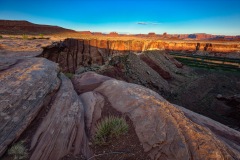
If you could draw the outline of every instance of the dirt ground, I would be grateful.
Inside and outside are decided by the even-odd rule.
[[[228,71],[213,69],[194,68],[185,66],[177,71],[167,61],[157,61],[156,54],[154,58],[151,54],[147,55],[155,61],[156,61],[156,64],[161,66],[164,70],[169,72],[172,78],[170,79],[164,79],[164,76],[160,76],[152,73],[151,66],[144,64],[140,59],[135,56],[133,57],[129,56],[126,60],[127,63],[117,61],[118,63],[113,66],[101,71],[98,71],[98,73],[121,80],[142,85],[157,92],[170,102],[181,106],[215,120],[237,130],[240,130],[240,73],[236,71]],[[164,59],[164,57],[159,57],[160,59]],[[161,90],[160,87],[166,87]],[[222,96],[222,99],[217,97]],[[175,70],[173,73],[172,70]]]
[[[8,37],[10,38],[4,38],[0,39],[0,57],[34,57],[42,53],[42,47],[50,45],[53,41],[54,40],[46,39],[35,39],[31,40],[19,38],[12,38]]]
[[[206,116],[211,118],[230,127],[240,131],[240,99],[236,97],[238,97],[240,93],[240,73],[236,72],[217,70],[212,70],[204,69],[194,68],[188,82],[182,84],[174,89],[171,95],[167,98],[171,103],[175,103],[188,109]],[[224,98],[218,98],[219,96],[226,97],[233,97],[228,100],[224,100]]]
[[[93,156],[88,159],[89,160],[93,159],[98,160],[150,160],[150,157],[148,157],[147,152],[144,152],[142,145],[139,141],[132,122],[128,116],[124,115],[117,111],[111,106],[110,102],[105,98],[105,103],[102,112],[101,120],[100,118],[98,121],[104,120],[103,119],[110,116],[123,117],[126,121],[128,125],[129,128],[127,134],[121,135],[118,137],[110,138],[105,145],[95,145],[93,141],[93,135],[90,135],[90,146],[93,152]],[[62,158],[62,160],[87,160],[82,155],[78,155],[76,156],[69,154]]]

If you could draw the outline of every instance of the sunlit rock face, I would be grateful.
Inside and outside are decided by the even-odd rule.
[[[99,111],[102,107],[101,105],[97,105],[97,101],[99,98],[99,93],[105,97],[111,104],[113,108],[125,115],[128,115],[133,122],[137,134],[140,141],[143,145],[144,150],[149,153],[149,156],[153,159],[240,159],[240,146],[239,148],[240,133],[221,124],[210,119],[168,102],[155,92],[141,86],[111,79],[113,80],[105,80],[105,82],[94,82],[99,86],[89,92],[83,93],[81,97],[90,107],[92,112],[90,114],[92,119],[87,120],[93,123],[99,115]],[[100,78],[100,75],[95,74],[92,78],[96,80]],[[90,129],[94,128],[94,122],[91,126],[87,125]],[[91,98],[91,102],[87,100],[87,94]],[[94,117],[93,113],[98,113],[96,117]],[[78,84],[77,89],[82,88]],[[84,76],[80,81],[84,81]],[[84,89],[87,85],[83,85]]]
[[[64,71],[73,72],[77,69],[78,66],[89,66],[94,64],[101,65],[108,63],[110,58],[119,55],[125,55],[131,52],[136,53],[140,53],[145,51],[158,50],[175,51],[188,52],[200,54],[205,54],[221,56],[225,57],[230,55],[234,57],[240,57],[240,49],[238,43],[219,43],[203,42],[181,41],[172,41],[150,40],[112,40],[90,39],[91,40],[83,39],[66,39],[65,41],[45,48],[41,56],[49,59],[60,64],[61,67]]]
[[[57,76],[59,69],[56,63],[51,62],[48,60],[42,58],[20,59],[10,59],[2,58],[1,61],[4,61],[4,70],[0,70],[0,155],[2,155],[7,148],[13,141],[17,139],[33,120],[41,109],[43,105],[48,102],[49,95],[57,90],[60,84],[60,80]]]
[[[35,133],[31,142],[31,149],[33,152],[30,159],[32,160],[39,159],[45,160],[46,159],[60,159],[69,153],[73,153],[74,155],[81,154],[88,158],[91,154],[88,144],[88,139],[85,132],[84,111],[82,102],[75,91],[74,92],[73,86],[70,80],[62,74],[60,73],[61,85],[58,91],[55,96],[55,100],[52,100],[50,109],[48,113]]]
[[[88,133],[94,131],[97,121],[102,116],[101,112],[104,107],[106,101],[110,103],[112,108],[129,117],[132,122],[138,138],[141,143],[144,150],[148,154],[151,159],[177,159],[181,160],[190,159],[240,159],[240,133],[228,127],[210,119],[170,103],[157,93],[142,86],[117,80],[91,72],[87,72],[81,75],[74,76],[72,82],[60,72],[57,64],[46,59],[42,58],[27,58],[23,59],[5,59],[0,61],[0,132],[0,157],[4,154],[11,144],[19,139],[25,131],[29,130],[31,134],[30,145],[31,145],[29,159],[60,159],[68,154],[72,154],[76,155],[81,154],[88,158],[92,156],[88,141],[89,140]],[[29,127],[40,115],[41,119],[35,129]],[[44,111],[44,115],[40,114]]]

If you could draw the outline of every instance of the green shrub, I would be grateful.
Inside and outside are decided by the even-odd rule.
[[[118,117],[110,116],[108,117],[107,117],[97,124],[96,129],[97,129],[96,133],[94,137],[94,143],[98,145],[102,145],[107,143],[107,142],[110,138],[117,137],[124,134],[128,132],[128,125],[125,120],[126,119]]]
[[[4,38],[2,37],[4,36],[0,35],[0,39]]]
[[[64,73],[66,77],[67,76],[70,80],[74,75],[73,73]]]
[[[21,141],[17,143],[12,146],[8,151],[8,155],[13,156],[14,158],[14,160],[16,160],[27,159],[28,157],[28,152],[25,146],[24,145],[24,141]]]
[[[24,39],[28,39],[28,35],[23,34],[22,37]]]
[[[39,34],[39,36],[42,40],[44,37],[44,35],[43,34]]]

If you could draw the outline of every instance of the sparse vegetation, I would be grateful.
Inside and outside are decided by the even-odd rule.
[[[22,37],[24,39],[28,39],[28,35],[23,34]]]
[[[21,141],[15,144],[8,150],[8,154],[9,156],[13,156],[14,158],[14,160],[16,160],[27,159],[28,157],[28,152],[25,146],[24,145],[24,141]]]
[[[39,36],[42,40],[44,37],[44,35],[43,34],[39,34]]]
[[[73,73],[64,73],[66,77],[67,76],[70,80],[74,75]]]
[[[95,133],[94,139],[94,143],[97,145],[101,145],[106,144],[109,140],[110,139],[115,137],[119,137],[119,136],[124,134],[128,132],[128,125],[125,119],[123,118],[112,116],[108,116],[110,117],[107,117],[97,124],[96,129],[97,127],[96,135]]]

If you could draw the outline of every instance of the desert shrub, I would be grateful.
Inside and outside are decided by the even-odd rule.
[[[0,35],[0,39],[4,38],[2,37],[4,36]]]
[[[42,40],[44,37],[44,35],[43,34],[39,34],[39,36]]]
[[[107,143],[107,142],[110,138],[117,137],[124,134],[128,132],[128,125],[125,119],[123,118],[112,116],[108,116],[110,117],[107,117],[101,121],[96,125],[96,133],[94,137],[94,143],[98,145],[102,145]]]
[[[28,152],[25,146],[24,145],[24,141],[21,141],[17,143],[12,146],[8,151],[8,155],[13,156],[14,158],[14,160],[16,160],[27,159],[28,157]]]
[[[70,80],[74,75],[73,73],[64,73],[66,77],[67,76]]]
[[[22,37],[24,39],[28,39],[28,35],[23,34]]]

